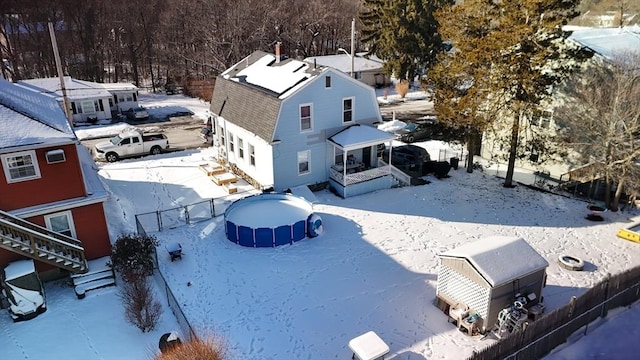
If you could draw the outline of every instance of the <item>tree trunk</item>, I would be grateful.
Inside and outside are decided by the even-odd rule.
[[[518,143],[519,135],[519,131],[520,113],[513,120],[511,136],[510,145],[509,158],[507,167],[507,171],[503,187],[514,187],[513,180]]]
[[[473,163],[475,147],[475,141],[476,137],[475,135],[475,131],[471,131],[467,136],[467,148],[468,154],[466,164],[466,169],[467,173],[473,173]]]
[[[617,211],[619,208],[620,199],[623,193],[624,183],[624,177],[625,176],[621,177],[617,186],[614,198],[610,210],[615,211]]]
[[[612,181],[613,181],[611,176],[607,174],[605,177],[605,192],[604,197],[605,207],[610,209],[611,207],[611,197]]]

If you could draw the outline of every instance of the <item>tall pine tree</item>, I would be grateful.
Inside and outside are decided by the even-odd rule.
[[[505,187],[513,187],[513,176],[522,124],[541,108],[552,94],[553,88],[579,67],[580,61],[588,58],[576,47],[569,47],[565,39],[571,34],[562,30],[562,25],[579,14],[576,9],[580,0],[466,0],[459,4],[444,8],[435,15],[441,26],[440,31],[444,39],[452,41],[454,50],[446,59],[449,69],[440,68],[429,75],[436,87],[436,109],[474,132],[481,133],[490,126],[510,121],[508,141],[509,155]],[[457,111],[462,111],[462,120],[454,118]],[[450,89],[438,86],[449,84]],[[463,83],[457,85],[453,79]]]
[[[437,55],[443,48],[442,40],[438,32],[438,25],[433,13],[442,6],[453,3],[453,0],[363,0],[363,10],[358,17],[361,23],[361,42],[368,46],[368,53],[376,55],[385,61],[385,70],[388,74],[393,75],[400,80],[411,80],[422,71],[431,67],[435,61]]]

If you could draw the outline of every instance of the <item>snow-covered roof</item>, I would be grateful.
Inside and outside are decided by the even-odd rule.
[[[298,89],[308,83],[320,73],[322,72],[323,68],[312,68],[310,64],[300,61],[292,59],[288,59],[277,61],[275,55],[257,51],[242,60],[221,74],[223,78],[237,82],[250,85],[260,89],[266,90],[272,93],[280,99],[284,99]]]
[[[314,63],[318,65],[331,67],[345,73],[351,72],[351,55],[341,53],[341,54],[311,57],[305,58],[304,61],[312,64]],[[359,53],[354,57],[353,66],[353,72],[382,71],[384,66],[384,61],[373,55],[367,57],[363,56],[367,53]]]
[[[493,236],[480,239],[471,243],[466,244],[441,254],[441,257],[463,258],[467,259],[480,274],[491,286],[496,287],[541,269],[546,268],[549,264],[544,258],[523,239],[519,238],[499,236]]]
[[[10,263],[4,268],[5,276],[7,280],[15,279],[29,274],[35,272],[35,268],[33,260],[19,260]]]
[[[380,130],[371,126],[360,124],[356,124],[345,129],[330,137],[328,140],[334,143],[344,149],[347,150],[358,148],[371,144],[376,144],[395,139],[393,134]]]
[[[105,89],[110,92],[113,91],[135,91],[139,89],[133,84],[131,83],[94,83],[96,87],[97,86],[103,87]]]
[[[0,149],[11,147],[45,143],[56,143],[67,142],[71,139],[75,139],[74,133],[58,102],[54,98],[27,90],[0,78],[0,129]]]
[[[68,99],[89,99],[110,97],[111,95],[101,84],[74,79],[68,76],[63,77]],[[24,87],[36,92],[46,93],[56,97],[57,99],[61,99],[63,95],[59,77],[53,78],[30,79],[18,81],[18,84],[23,85]]]
[[[573,31],[569,38],[577,42],[586,47],[590,48],[599,54],[609,59],[626,52],[640,52],[640,26],[634,25],[620,28],[566,28]]]

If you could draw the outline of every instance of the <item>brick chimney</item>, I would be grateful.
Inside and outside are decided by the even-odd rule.
[[[276,63],[279,63],[281,58],[280,49],[281,42],[276,42],[275,47],[275,53]]]

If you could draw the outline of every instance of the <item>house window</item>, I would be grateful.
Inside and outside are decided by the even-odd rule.
[[[302,151],[297,153],[297,155],[298,171],[299,175],[306,174],[310,172],[310,150],[305,150],[307,151]]]
[[[535,111],[533,115],[532,114],[531,124],[535,126],[538,126],[544,129],[549,128],[550,126],[550,120],[553,114],[549,111]]]
[[[243,140],[240,138],[238,138],[238,155],[240,159],[244,159],[244,149]]]
[[[234,152],[234,137],[232,133],[230,131],[228,134],[229,148],[229,152]]]
[[[79,113],[92,114],[98,111],[99,111],[99,106],[97,101],[92,101],[88,100],[90,101],[82,101],[78,110]]]
[[[325,76],[325,88],[331,88],[331,76]]]
[[[343,99],[343,122],[349,122],[353,121],[353,98],[345,98],[347,99]]]
[[[134,101],[133,96],[133,94],[132,93],[128,93],[126,96],[126,101],[130,101],[128,102]]]
[[[220,144],[223,148],[225,145],[225,129],[223,128],[221,128],[220,135]]]
[[[71,237],[76,238],[76,234],[73,222],[72,215],[70,211],[66,211],[57,213],[44,216],[46,227],[51,230],[58,233]]]
[[[300,105],[300,126],[301,132],[310,131],[312,130],[312,119],[311,115],[312,111],[312,107],[311,104]]]
[[[354,74],[354,78],[357,80],[361,80],[362,78],[362,72],[355,72]]]
[[[249,159],[250,165],[255,166],[255,149],[253,145],[249,144]]]
[[[36,179],[41,177],[35,151],[31,150],[17,153],[7,154],[2,156],[2,164],[6,178],[8,183]]]

